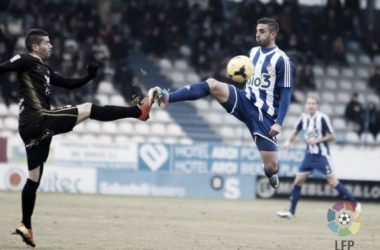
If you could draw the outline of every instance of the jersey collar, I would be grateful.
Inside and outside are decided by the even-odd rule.
[[[277,47],[278,46],[273,46],[275,47],[267,48],[260,47],[261,52],[264,54],[274,51]]]
[[[30,53],[30,55],[38,59],[43,63],[45,62],[37,55]]]
[[[311,120],[312,119],[316,117],[318,114],[319,112],[318,109],[312,117],[309,113],[308,116]]]

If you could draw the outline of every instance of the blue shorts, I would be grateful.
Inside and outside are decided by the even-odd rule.
[[[253,102],[248,99],[244,90],[236,89],[233,85],[229,85],[229,97],[226,103],[221,104],[225,109],[229,113],[233,115],[242,122],[246,124],[254,140],[256,141],[255,136],[259,136],[269,141],[274,144],[274,145],[277,150],[277,142],[276,137],[270,137],[269,133],[271,126],[276,122],[271,116],[264,112],[261,112],[258,107],[255,106]]]
[[[301,173],[311,173],[315,170],[319,172],[324,175],[329,175],[333,173],[331,168],[329,156],[318,155],[310,154],[306,154],[306,155],[299,169],[300,174]]]

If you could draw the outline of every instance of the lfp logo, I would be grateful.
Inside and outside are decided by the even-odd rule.
[[[353,235],[357,233],[360,227],[360,223],[362,222],[362,216],[360,211],[355,211],[356,205],[350,202],[345,202],[341,201],[336,203],[333,207],[329,209],[327,215],[327,219],[328,223],[327,224],[331,231],[335,232],[339,236],[346,236]]]

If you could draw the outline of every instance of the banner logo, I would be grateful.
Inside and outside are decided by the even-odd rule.
[[[6,189],[9,190],[16,191],[21,190],[26,180],[25,174],[24,173],[21,169],[15,168],[11,168],[5,173],[4,177],[4,181]]]
[[[160,144],[153,145],[151,144],[145,144],[141,146],[140,151],[140,156],[142,159],[151,170],[151,171],[155,172],[165,163],[169,156],[167,148],[164,145]]]
[[[356,205],[350,202],[346,202],[340,201],[335,204],[328,210],[327,215],[327,219],[328,223],[327,224],[330,230],[335,233],[339,236],[346,236],[353,235],[357,233],[360,227],[362,220],[362,216],[360,212],[356,210]]]

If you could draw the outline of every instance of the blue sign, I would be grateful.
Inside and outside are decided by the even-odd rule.
[[[245,175],[222,175],[200,174],[180,174],[159,172],[155,173],[146,171],[134,172],[127,172],[121,169],[98,169],[98,174],[97,193],[102,194],[141,196],[174,197],[211,198],[238,199],[255,199],[255,178]]]
[[[168,144],[163,144],[143,143],[145,144],[139,144],[139,148],[138,155],[139,161],[138,159],[139,170],[145,170],[154,172],[158,171],[169,171],[169,160],[170,148]]]
[[[158,144],[144,143],[139,145],[139,170],[158,172],[165,172],[187,174],[207,174],[230,175],[248,175],[252,176],[263,175],[263,166],[260,154],[258,150],[255,146],[232,146],[221,144],[170,145],[168,144]],[[280,177],[293,177],[296,175],[304,157],[305,151],[301,149],[293,149],[289,151],[279,149],[279,161],[280,165],[279,174]],[[320,175],[313,174],[312,177],[320,177]]]

